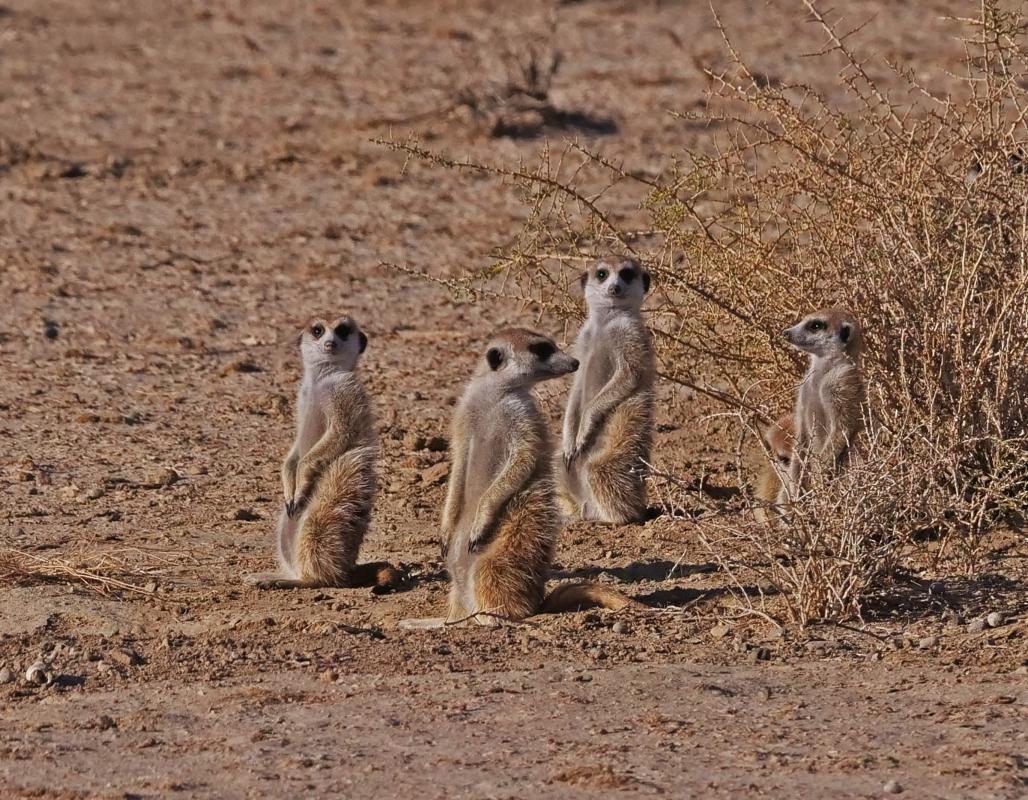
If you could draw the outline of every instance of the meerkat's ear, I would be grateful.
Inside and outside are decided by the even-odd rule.
[[[852,332],[852,326],[848,323],[843,323],[840,328],[839,336],[841,341],[845,344],[849,342]]]
[[[651,284],[651,277],[648,271],[643,270],[641,273],[642,277],[642,281],[644,289],[644,293],[647,293],[649,291]]]
[[[362,331],[358,331],[359,341],[359,353],[364,353],[366,349],[368,342],[368,336]]]
[[[498,348],[493,347],[489,349],[486,355],[487,360],[490,367],[493,371],[497,370],[503,361],[503,352]]]

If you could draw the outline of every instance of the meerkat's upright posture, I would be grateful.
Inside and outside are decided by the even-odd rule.
[[[574,347],[583,367],[577,374],[568,400],[563,429],[563,458],[558,470],[561,502],[567,515],[611,523],[641,522],[646,512],[645,462],[649,460],[654,422],[654,393],[655,361],[650,334],[641,314],[641,306],[650,283],[649,274],[632,258],[609,258],[600,260],[580,277],[589,313]]]
[[[556,612],[587,603],[618,609],[635,603],[622,594],[595,584],[565,584],[546,597],[545,587],[561,522],[556,504],[552,452],[547,423],[531,390],[534,384],[574,372],[580,363],[561,351],[549,337],[517,327],[499,332],[489,344],[485,356],[454,412],[451,441],[452,464],[442,523],[451,586],[447,619],[403,620],[400,627],[425,628],[472,619],[481,624],[495,624],[499,619],[518,620],[540,612]]]
[[[280,572],[253,574],[246,579],[262,588],[373,586],[384,591],[396,587],[403,576],[386,562],[357,564],[358,553],[368,527],[376,485],[375,468],[377,444],[370,400],[356,372],[357,363],[369,340],[350,317],[341,317],[332,321],[315,317],[301,331],[298,342],[304,368],[296,409],[297,437],[281,469],[286,504],[279,521],[277,533]]]
[[[781,417],[774,423],[761,431],[768,452],[762,455],[770,455],[771,459],[764,458],[758,478],[755,494],[760,504],[754,511],[758,519],[767,520],[767,508],[777,502],[783,483],[782,476],[788,476],[793,452],[795,433],[795,414],[789,414]]]
[[[852,314],[840,308],[830,308],[809,315],[795,325],[784,330],[783,335],[795,347],[810,354],[810,366],[799,388],[794,417],[795,436],[787,483],[779,491],[779,503],[794,499],[804,484],[804,474],[814,469],[843,467],[853,458],[855,441],[863,426],[863,410],[865,387],[860,364],[863,341],[863,333],[860,324]]]

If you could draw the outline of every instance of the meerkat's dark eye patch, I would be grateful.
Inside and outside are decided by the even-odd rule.
[[[650,286],[651,282],[651,278],[648,272],[643,272],[642,277],[644,293],[649,291]]]
[[[487,352],[486,356],[488,364],[493,371],[497,370],[503,362],[504,358],[503,352],[498,348],[490,348]]]
[[[320,324],[316,324],[311,327],[311,333],[316,339],[320,339],[325,332],[325,328]]]
[[[812,320],[806,324],[807,330],[814,332],[825,330],[827,326],[823,320]]]
[[[352,331],[352,327],[345,323],[342,323],[335,327],[334,332],[337,337],[341,340],[345,340],[349,336]]]
[[[843,324],[840,329],[839,337],[842,342],[846,344],[849,340],[851,335],[851,326],[847,324]]]
[[[777,455],[777,459],[781,464],[785,465],[789,465],[791,462],[791,457],[787,455]]]
[[[602,268],[596,271],[596,277],[598,281],[602,282],[606,280],[609,275],[609,271]]]
[[[368,342],[368,336],[361,331],[359,331],[358,334],[360,344],[359,348],[359,352],[362,353],[366,350]]]
[[[620,269],[618,274],[621,280],[626,284],[630,284],[635,279],[636,275],[635,270],[630,267]]]
[[[537,342],[529,345],[528,350],[534,355],[541,360],[544,361],[548,360],[556,351],[556,347],[552,344],[548,342]]]

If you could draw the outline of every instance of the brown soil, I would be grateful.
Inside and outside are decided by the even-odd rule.
[[[143,591],[100,590],[74,578],[0,585],[0,665],[14,674],[0,689],[0,792],[5,797],[275,797],[287,795],[474,797],[753,796],[878,797],[892,780],[914,797],[1015,798],[1028,787],[1027,549],[1023,538],[1002,538],[974,581],[923,570],[870,609],[865,625],[780,630],[744,612],[686,518],[616,528],[574,524],[562,534],[557,577],[588,576],[611,583],[654,608],[646,614],[585,611],[498,629],[397,630],[398,619],[440,611],[446,594],[436,531],[448,454],[431,437],[446,436],[449,412],[487,331],[511,322],[561,331],[557,323],[499,303],[465,304],[442,288],[378,265],[396,261],[442,276],[479,264],[515,232],[524,210],[511,190],[483,177],[411,164],[369,139],[414,131],[437,150],[510,163],[535,157],[544,141],[578,136],[641,169],[659,169],[671,153],[710,134],[663,111],[699,109],[706,80],[698,67],[725,61],[707,3],[585,2],[559,4],[561,64],[547,111],[471,110],[456,100],[504,73],[499,52],[545,39],[551,6],[499,3],[331,3],[12,0],[0,6],[0,276],[6,301],[0,309],[0,472],[3,545],[119,575]],[[240,574],[271,566],[271,529],[281,502],[277,468],[290,440],[297,323],[318,308],[350,311],[372,336],[364,371],[382,420],[383,488],[363,557],[404,563],[414,579],[407,591],[378,597],[363,589],[261,593],[240,584]],[[961,54],[944,2],[895,4],[867,0],[845,4],[862,49],[915,64],[931,89],[946,89]],[[837,96],[836,74],[802,55],[824,43],[797,3],[723,1],[717,7],[743,50],[771,80],[810,80]],[[657,458],[685,476],[733,486],[734,459],[707,407],[664,387]],[[42,657],[54,682],[30,686],[21,676]],[[1006,615],[1003,625],[975,632],[965,623],[994,610]],[[557,425],[563,386],[542,392]]]

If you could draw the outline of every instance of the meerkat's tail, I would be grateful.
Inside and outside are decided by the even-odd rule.
[[[385,561],[362,563],[355,565],[351,572],[348,587],[371,587],[374,593],[385,593],[394,591],[402,585],[406,577],[403,572]]]
[[[558,586],[546,596],[541,605],[539,613],[557,613],[577,610],[588,607],[599,607],[611,610],[619,610],[627,608],[643,610],[646,606],[618,591],[594,582],[581,582]]]

